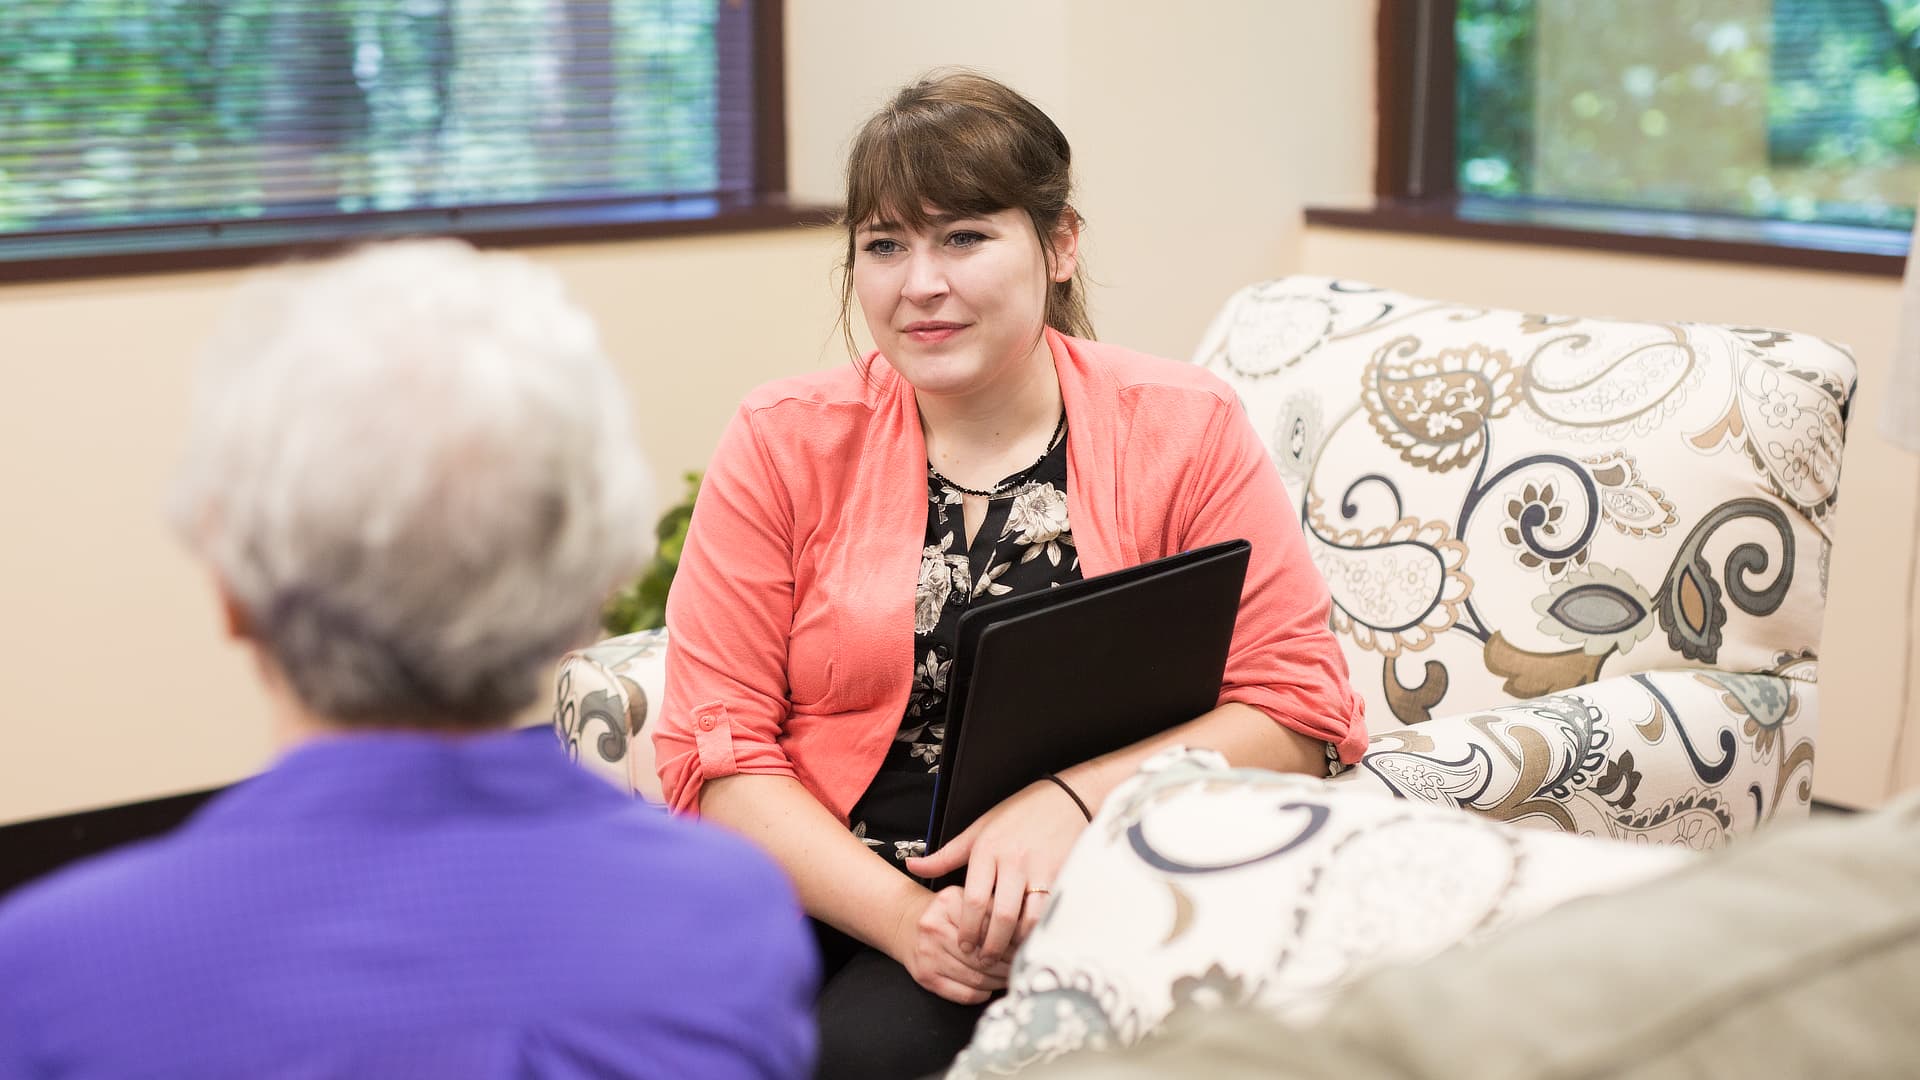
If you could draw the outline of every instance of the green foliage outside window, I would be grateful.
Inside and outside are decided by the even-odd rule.
[[[35,230],[500,204],[715,190],[719,186],[715,27],[720,0],[7,0],[0,4],[0,235]]]
[[[1802,221],[1909,228],[1920,189],[1920,0],[1460,0],[1456,25],[1459,188],[1463,193],[1736,214]]]

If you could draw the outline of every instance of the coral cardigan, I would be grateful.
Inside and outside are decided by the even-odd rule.
[[[694,811],[703,782],[739,773],[793,776],[841,820],[869,785],[899,727],[911,684],[915,593],[926,526],[926,453],[913,390],[876,352],[863,375],[852,366],[773,383],[750,394],[723,436],[701,489],[668,604],[670,634],[665,695],[653,736],[663,791],[674,811]],[[1328,627],[1329,592],[1311,561],[1278,472],[1229,387],[1200,369],[1047,331],[1067,415],[1069,520],[1084,574],[1090,576],[1241,536],[1252,541],[1251,561],[1219,701],[1250,704],[1286,727],[1335,744],[1343,761],[1356,761],[1365,745],[1364,705],[1349,686],[1344,658]]]

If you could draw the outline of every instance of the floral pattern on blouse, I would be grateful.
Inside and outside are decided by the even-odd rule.
[[[1047,453],[1017,484],[988,498],[988,509],[970,546],[965,537],[963,494],[928,468],[927,523],[914,605],[915,662],[910,694],[898,733],[875,778],[850,815],[855,836],[898,867],[904,858],[923,854],[945,729],[949,679],[961,615],[976,602],[1049,588],[1082,578],[1068,515],[1065,429]]]

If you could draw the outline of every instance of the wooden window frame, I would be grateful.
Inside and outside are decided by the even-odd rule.
[[[48,281],[86,277],[234,268],[323,255],[374,240],[426,235],[456,237],[484,247],[587,243],[761,230],[830,223],[837,216],[832,208],[796,205],[788,199],[785,107],[784,0],[753,0],[750,24],[753,124],[749,163],[736,160],[740,147],[721,148],[735,157],[722,166],[750,169],[753,191],[747,196],[667,196],[315,215],[262,222],[168,223],[75,232],[76,248],[90,235],[111,239],[99,252],[73,251],[0,260],[0,284]],[[738,0],[729,0],[724,9],[741,10]],[[48,234],[18,234],[44,240]]]
[[[1888,276],[1903,274],[1908,246],[1906,234],[1880,229],[1774,221],[1738,216],[1633,209],[1464,195],[1456,187],[1456,48],[1452,31],[1458,10],[1457,0],[1379,0],[1377,19],[1377,147],[1374,200],[1367,206],[1310,206],[1304,214],[1309,225],[1528,244]]]

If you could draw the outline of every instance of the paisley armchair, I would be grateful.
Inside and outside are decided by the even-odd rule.
[[[1230,768],[1193,752],[1153,763],[1108,799],[1054,881],[1048,914],[1017,955],[1007,994],[990,1006],[948,1077],[1011,1075],[1075,1048],[1135,1044],[1182,1010],[1233,1006],[1305,1022],[1363,975],[1492,935],[1567,901],[1641,883],[1756,828],[1807,814],[1814,762],[1819,642],[1840,458],[1855,369],[1845,350],[1804,335],[1748,328],[1552,317],[1429,301],[1353,283],[1295,277],[1242,289],[1216,318],[1195,358],[1233,384],[1285,477],[1311,553],[1333,593],[1332,619],[1374,733],[1362,761],[1329,782]]]
[[[1214,320],[1195,359],[1233,384],[1285,477],[1311,551],[1334,596],[1333,618],[1356,688],[1366,696],[1372,743],[1363,761],[1336,781],[1570,832],[1709,848],[1779,817],[1804,817],[1812,797],[1819,643],[1847,409],[1857,376],[1848,352],[1820,338],[1769,329],[1549,316],[1431,301],[1351,282],[1298,277],[1243,288]]]

